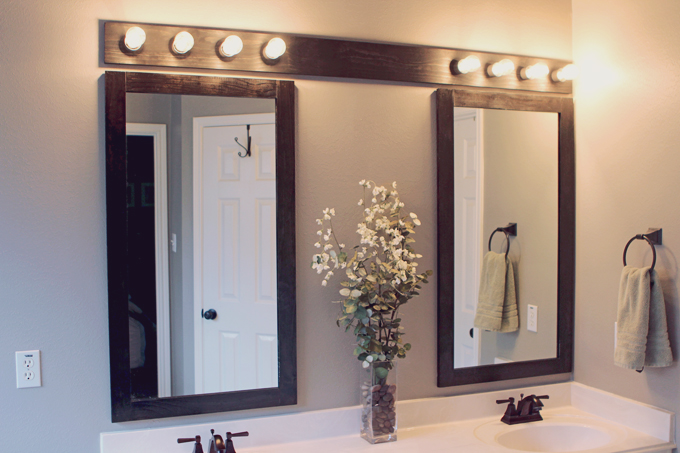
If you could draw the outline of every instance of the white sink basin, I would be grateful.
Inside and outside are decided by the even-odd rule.
[[[544,417],[543,421],[514,425],[507,425],[499,421],[486,423],[478,427],[474,433],[477,438],[488,444],[504,447],[515,451],[536,452],[595,452],[602,448],[618,443],[625,439],[627,433],[620,428],[605,421],[594,418],[570,415],[552,415]]]

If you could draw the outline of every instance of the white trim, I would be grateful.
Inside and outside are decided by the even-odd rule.
[[[169,286],[168,229],[167,172],[167,133],[165,124],[126,123],[126,135],[149,136],[154,137],[154,192],[156,271],[156,307],[157,311],[156,322],[157,327],[158,373],[158,397],[171,397],[170,313]]]
[[[240,125],[271,124],[275,123],[275,113],[266,113],[264,114],[247,114],[197,117],[193,117],[193,238],[194,262],[194,356],[195,394],[203,394],[203,344],[202,319],[199,314],[203,306],[202,281],[203,271],[202,266],[203,262],[202,252],[203,248],[202,223],[203,216],[202,207],[202,200],[203,196],[202,187],[203,176],[202,169],[202,151],[203,147],[202,142],[203,134],[202,129],[209,127],[231,126]]]
[[[455,107],[454,112],[454,130],[455,123],[470,119],[474,121],[476,150],[474,157],[474,165],[477,170],[475,192],[476,218],[472,220],[477,227],[476,231],[460,231],[456,234],[463,234],[464,239],[467,243],[467,247],[473,248],[474,256],[473,262],[465,263],[464,269],[456,271],[456,275],[462,280],[468,279],[466,273],[472,273],[473,287],[479,288],[480,271],[484,250],[483,221],[482,223],[484,205],[483,194],[484,169],[483,150],[483,109],[461,108]],[[481,329],[475,327],[472,339],[472,366],[478,366],[481,362],[481,341],[482,333]],[[454,361],[456,352],[455,339],[454,340]],[[477,303],[475,299],[475,312]]]
[[[484,254],[484,245],[486,240],[484,236],[484,181],[485,168],[484,161],[485,151],[484,144],[484,109],[475,109],[476,133],[477,137],[478,151],[476,156],[479,170],[477,179],[476,196],[478,201],[477,205],[478,209],[477,213],[478,215],[477,221],[478,229],[477,237],[482,239],[477,241],[479,249],[478,252],[478,257],[476,265],[476,286],[479,288],[482,262]],[[482,332],[477,327],[475,334],[476,340],[474,344],[473,352],[479,365],[481,361],[481,354],[482,350],[481,345]]]

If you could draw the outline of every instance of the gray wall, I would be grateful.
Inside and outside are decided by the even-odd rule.
[[[518,235],[510,238],[509,256],[515,272],[519,317],[519,330],[507,333],[481,331],[481,364],[493,364],[495,356],[512,361],[532,360],[557,357],[557,291],[558,173],[558,117],[557,113],[511,111],[484,109],[482,113],[484,166],[483,249],[488,250],[488,239],[495,228],[514,222],[518,224]],[[527,331],[527,304],[538,306],[538,333]],[[503,233],[496,233],[491,246],[495,252],[506,251]]]
[[[100,431],[147,428],[352,405],[357,402],[358,363],[352,355],[352,338],[334,326],[337,307],[331,303],[333,292],[323,289],[309,267],[315,232],[314,220],[327,205],[343,213],[353,212],[358,194],[357,181],[367,176],[384,183],[398,180],[406,205],[424,221],[416,237],[423,269],[435,269],[435,139],[433,87],[304,79],[296,81],[297,108],[298,336],[299,405],[293,407],[119,424],[110,423],[105,217],[104,96],[100,43],[103,19],[273,31],[455,47],[569,59],[571,55],[571,4],[569,0],[479,0],[385,1],[235,0],[231,2],[208,0],[189,5],[178,0],[65,0],[57,2],[34,0],[1,0],[0,29],[0,202],[0,292],[3,304],[0,319],[0,400],[5,410],[0,411],[0,424],[5,451],[45,449],[87,453],[97,451]],[[404,312],[407,339],[415,346],[399,367],[404,399],[514,387],[529,382],[551,382],[554,377],[440,389],[436,388],[436,283],[436,278]],[[40,348],[43,352],[43,388],[15,389],[14,351]],[[601,287],[590,264],[581,257],[581,270],[580,295]],[[352,239],[355,219],[338,225],[343,236]],[[580,168],[579,182],[585,190],[593,172]],[[652,205],[662,212],[668,204],[652,199]],[[620,251],[614,252],[595,256],[614,260]],[[602,142],[612,139],[612,135],[595,135]],[[641,228],[654,218],[641,217]],[[678,400],[660,405],[674,409]],[[677,371],[667,382],[678,383]],[[594,27],[602,27],[606,21],[600,18]],[[617,181],[629,181],[617,172]],[[584,332],[582,317],[577,332]]]
[[[634,0],[610,0],[604,1],[574,0],[574,57],[581,70],[581,76],[576,86],[576,174],[577,178],[576,269],[576,332],[575,379],[580,382],[680,413],[680,301],[679,295],[680,215],[680,168],[678,107],[680,103],[680,29],[676,26],[680,13],[680,3],[676,1],[652,0],[641,2]],[[637,233],[645,232],[648,227],[663,227],[663,246],[658,248],[657,269],[661,275],[668,316],[672,350],[675,358],[673,365],[667,368],[647,368],[641,373],[616,367],[613,362],[618,285],[622,266],[621,254],[627,241]],[[635,266],[651,265],[651,251],[647,246],[638,241],[629,250],[628,263]],[[680,425],[676,425],[676,433],[680,433]]]

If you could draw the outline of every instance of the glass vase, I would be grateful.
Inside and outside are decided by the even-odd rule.
[[[396,412],[397,392],[397,372],[395,362],[371,362],[368,367],[361,369],[360,379],[361,393],[361,437],[373,444],[397,441],[397,416]]]

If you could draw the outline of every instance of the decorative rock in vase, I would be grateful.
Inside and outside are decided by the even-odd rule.
[[[397,375],[395,363],[387,361],[385,362],[372,362],[367,368],[362,368],[360,377],[361,387],[361,437],[373,444],[397,441],[397,416],[396,412],[397,392]]]

